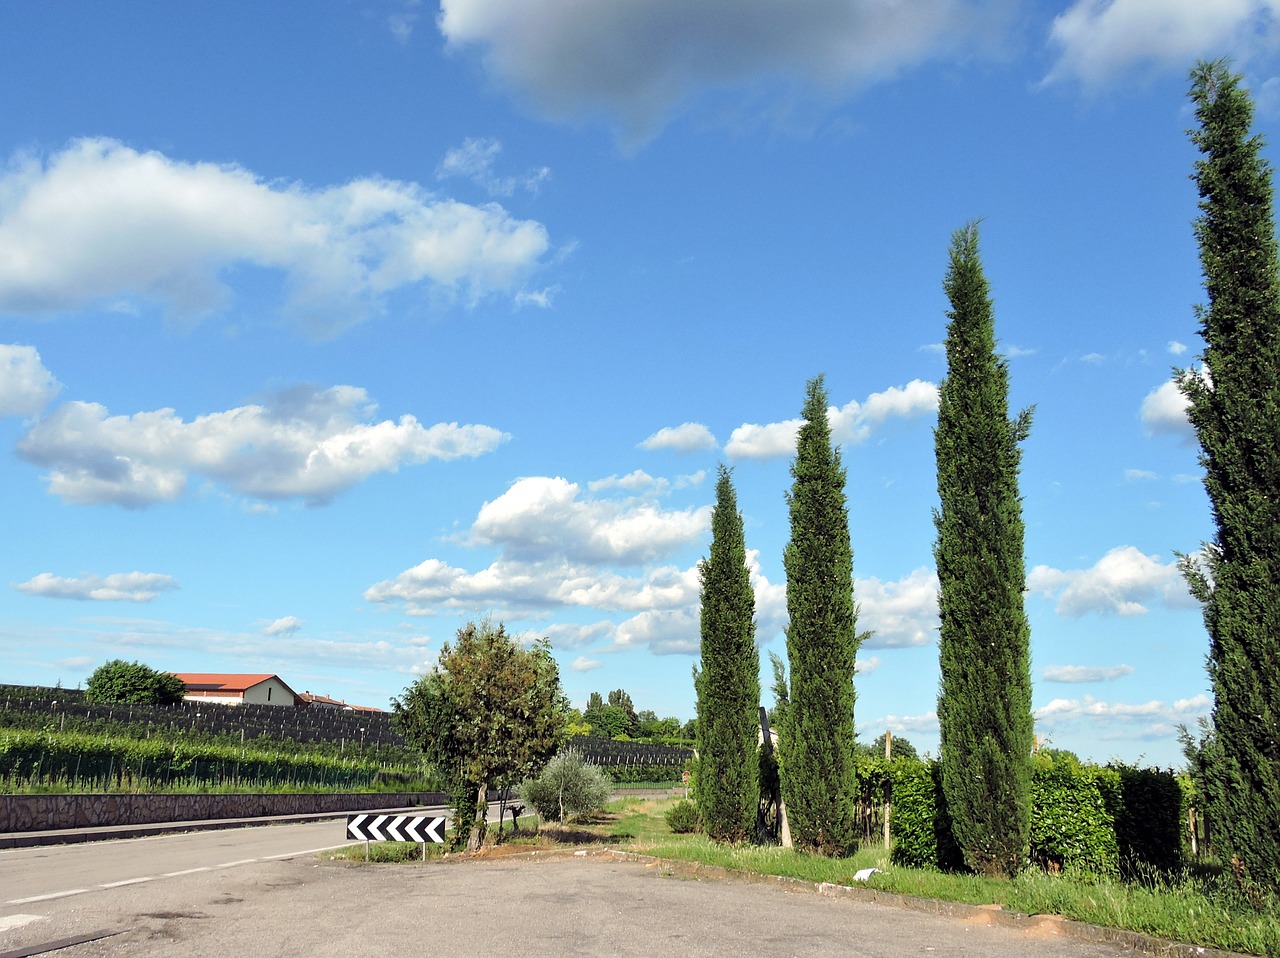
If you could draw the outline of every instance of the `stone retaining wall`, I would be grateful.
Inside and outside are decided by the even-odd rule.
[[[243,794],[110,794],[0,795],[0,834],[102,826],[131,825],[321,813],[340,813],[369,810],[447,804],[450,798],[442,793],[411,793]]]

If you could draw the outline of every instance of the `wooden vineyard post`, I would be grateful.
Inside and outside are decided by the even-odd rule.
[[[883,830],[884,846],[886,850],[890,848],[891,842],[890,823],[891,809],[890,792],[887,788],[883,810]],[[892,757],[892,733],[887,728],[885,738],[885,756],[887,763]],[[890,788],[892,779],[890,774],[886,781]]]

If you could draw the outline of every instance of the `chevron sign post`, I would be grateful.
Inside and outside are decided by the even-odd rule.
[[[363,813],[347,817],[347,838],[366,842],[366,861],[369,856],[369,841],[382,841],[416,842],[423,845],[423,857],[425,861],[426,846],[428,842],[443,844],[446,819],[442,817],[426,817],[403,815]]]

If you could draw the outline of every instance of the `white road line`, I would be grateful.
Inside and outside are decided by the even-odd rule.
[[[216,868],[228,868],[246,864],[254,863],[260,861],[259,857],[252,859],[247,859],[224,863],[214,866]]]
[[[211,871],[211,867],[206,866],[165,873],[160,877],[177,877],[189,874]]]
[[[319,853],[325,851],[347,847],[351,842],[307,850],[286,853],[269,856],[266,856],[261,860],[266,861],[276,860]]]
[[[103,888],[113,888],[136,884],[143,883],[155,880],[159,876],[145,876],[141,877],[105,883],[101,883],[98,887]]]
[[[0,932],[11,930],[22,927],[35,921],[44,920],[46,916],[23,914],[17,914],[5,917],[0,917]]]
[[[62,898],[80,894],[87,892],[90,889],[80,888],[20,899],[9,900],[5,904],[16,905],[25,904]]]

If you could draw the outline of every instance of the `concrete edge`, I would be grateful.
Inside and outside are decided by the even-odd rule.
[[[1005,911],[1000,905],[975,905],[918,897],[863,887],[814,882],[786,876],[772,876],[691,862],[667,859],[614,849],[589,849],[588,856],[660,866],[682,876],[775,885],[789,891],[814,893],[826,897],[854,900],[963,919],[977,920],[1022,931],[1052,925],[1052,933],[1091,943],[1115,944],[1141,953],[1169,958],[1258,958],[1258,956],[1175,942],[1136,932],[1067,919],[1057,915],[1030,915]]]

